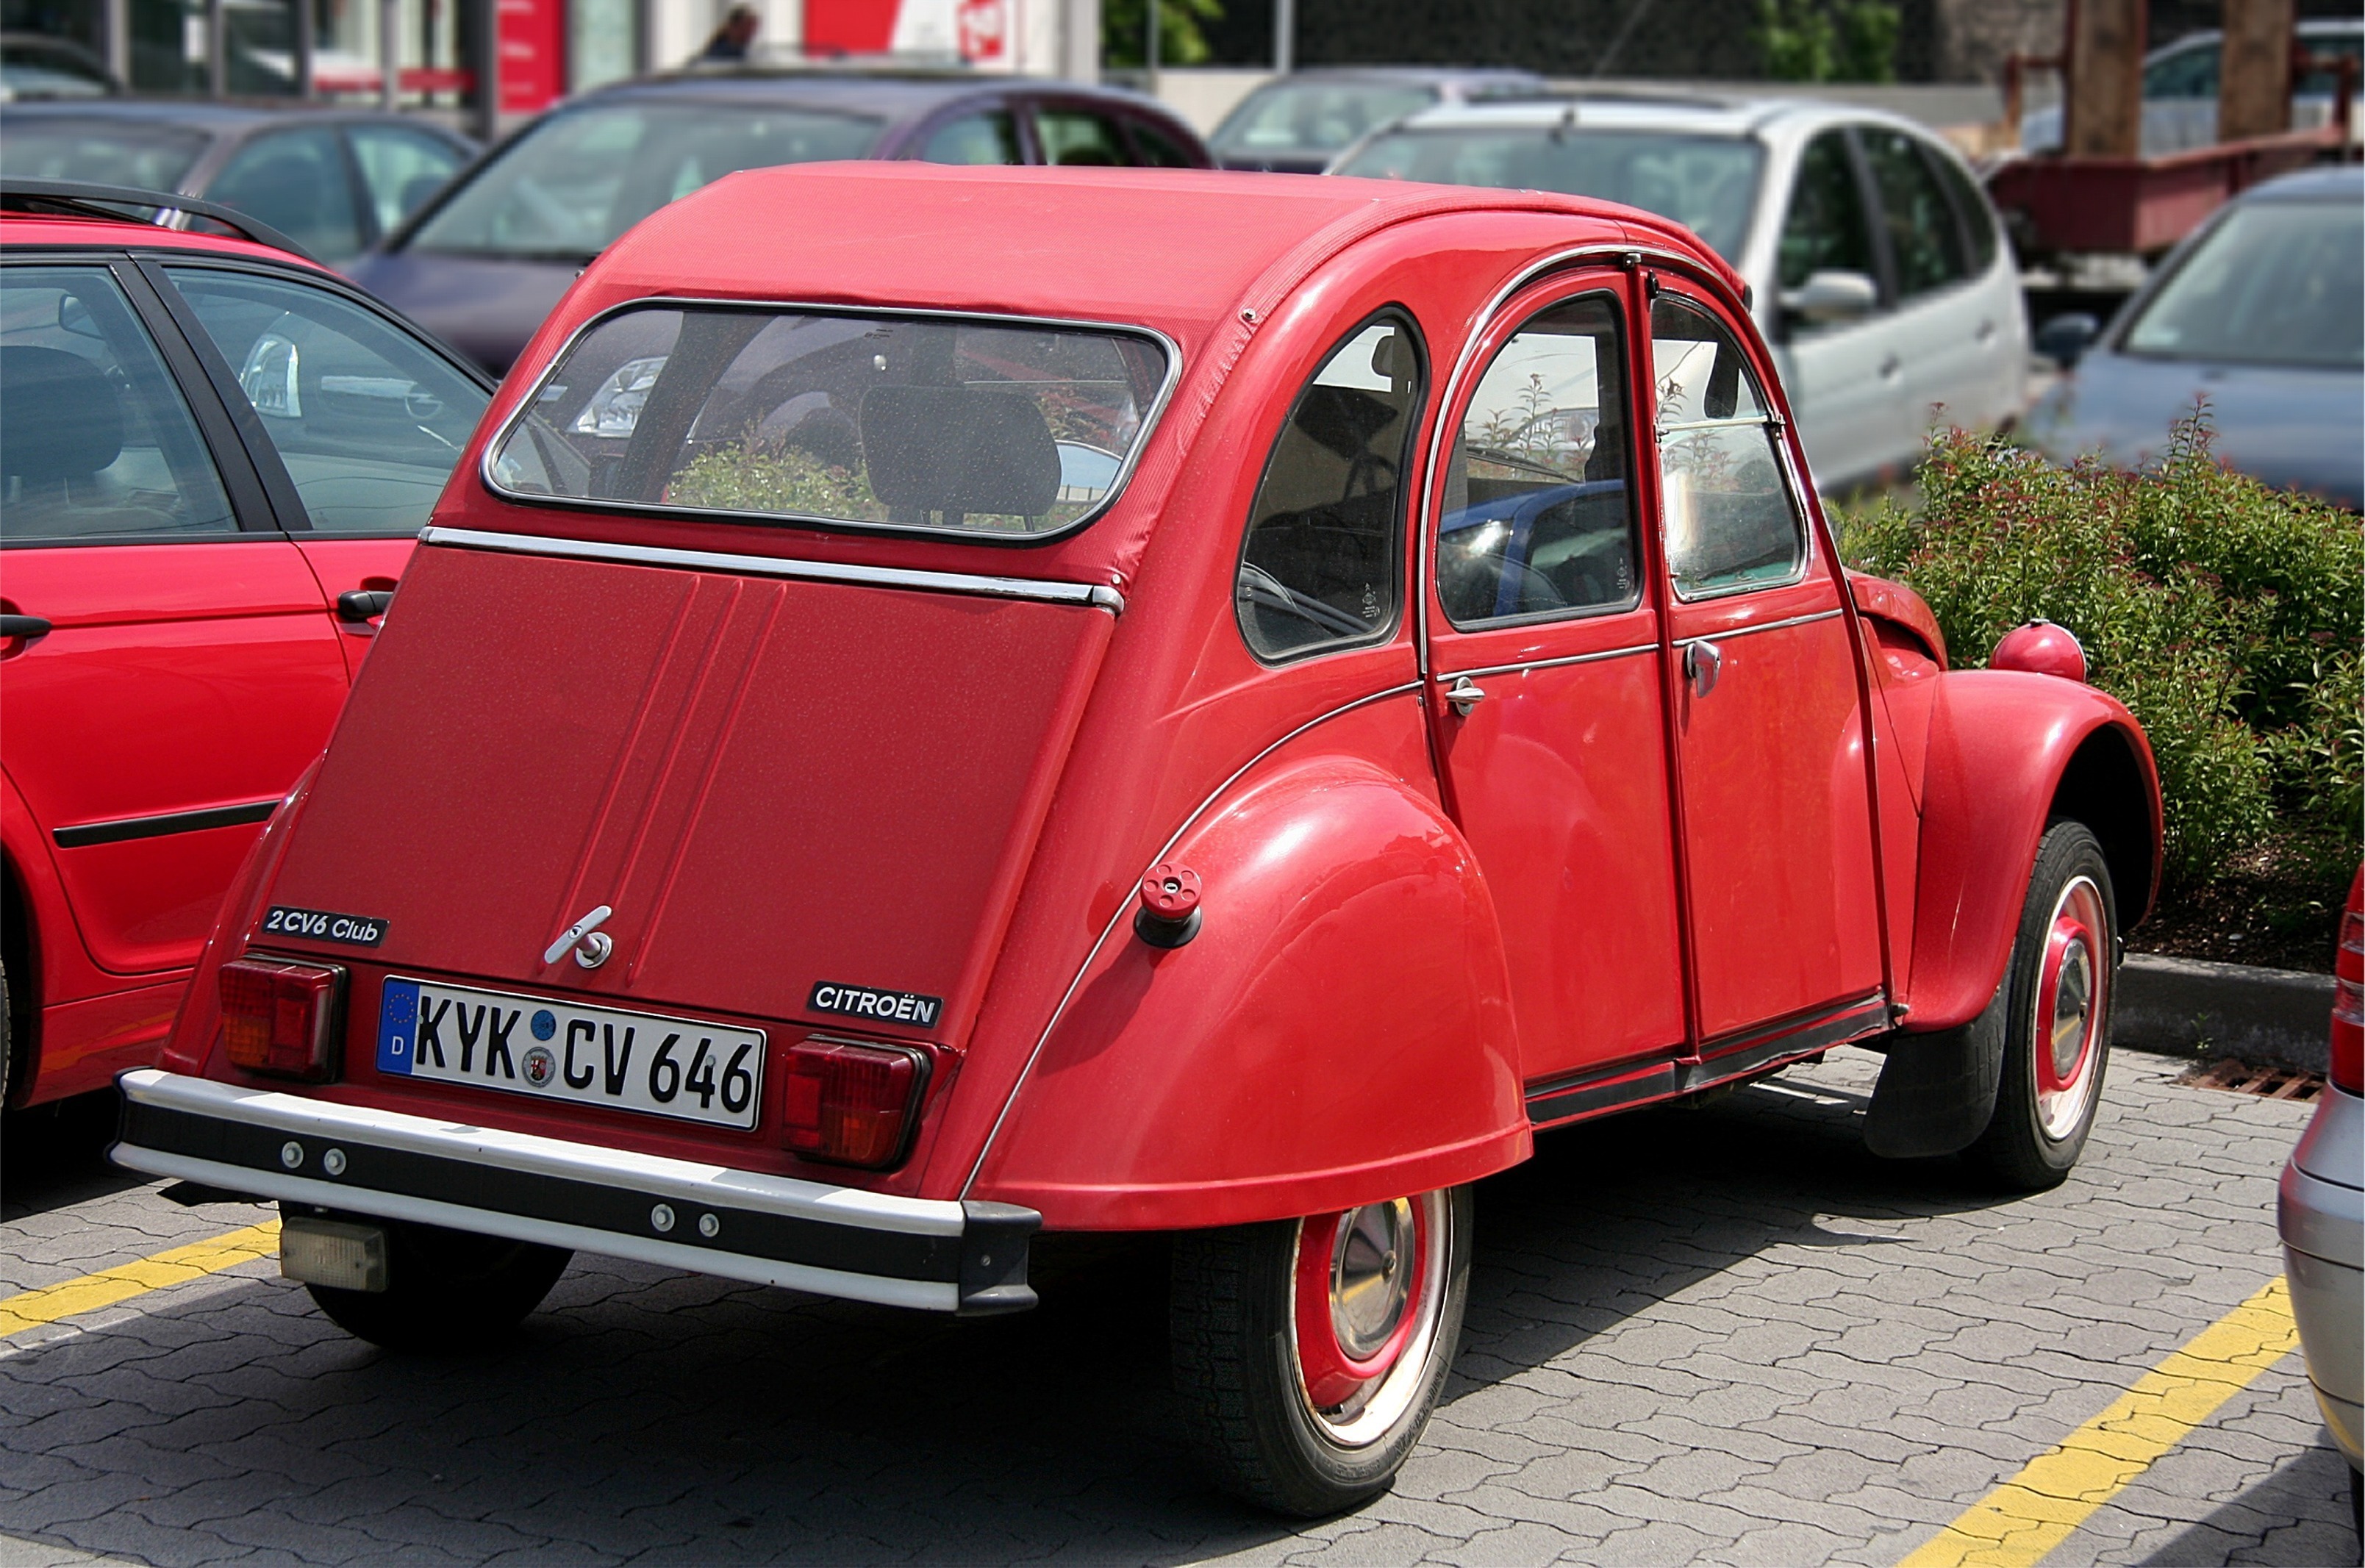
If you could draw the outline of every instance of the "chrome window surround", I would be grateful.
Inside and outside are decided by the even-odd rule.
[[[1179,343],[1158,329],[1134,324],[948,309],[648,295],[617,304],[580,322],[553,355],[479,455],[478,478],[488,493],[517,504],[599,512],[616,512],[723,522],[787,524],[822,531],[903,537],[927,537],[1008,547],[1033,546],[1069,538],[1093,523],[1121,498],[1179,384],[1184,361]],[[725,510],[651,503],[529,495],[505,488],[493,477],[494,458],[532,415],[552,376],[588,333],[623,313],[654,308],[785,315],[793,313],[960,322],[1006,329],[1038,328],[1133,336],[1155,343],[1165,357],[1166,373],[1143,418],[1140,433],[1124,458],[1103,500],[1090,511],[1058,531],[1019,535],[952,528],[862,522],[801,513]]]

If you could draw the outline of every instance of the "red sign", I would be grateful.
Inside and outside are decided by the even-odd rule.
[[[564,0],[497,0],[499,109],[504,115],[538,113],[565,94],[566,86],[566,15]]]

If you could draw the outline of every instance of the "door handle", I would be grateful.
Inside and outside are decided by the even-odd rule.
[[[1975,333],[1976,340],[1983,344],[1993,340],[1997,331],[1996,324],[1991,319],[1979,322]]]
[[[1684,669],[1695,698],[1705,698],[1714,690],[1721,674],[1721,654],[1718,644],[1702,638],[1687,644],[1685,650]]]
[[[24,639],[28,641],[47,634],[52,630],[52,623],[48,619],[33,615],[11,613],[0,615],[0,640]]]
[[[1466,718],[1478,702],[1484,700],[1487,693],[1466,675],[1458,678],[1444,694],[1446,701],[1453,707],[1457,716]]]
[[[1878,367],[1877,374],[1880,378],[1885,380],[1896,377],[1901,370],[1901,361],[1898,355],[1891,353],[1885,357]]]
[[[349,622],[364,623],[385,613],[395,595],[389,590],[354,589],[339,594],[336,600],[336,612],[340,620]]]

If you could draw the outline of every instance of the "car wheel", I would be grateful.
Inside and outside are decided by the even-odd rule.
[[[2117,945],[2115,902],[2108,867],[2097,839],[2081,823],[2061,822],[2051,825],[2041,842],[2008,972],[2003,1059],[1996,1108],[1986,1130],[1965,1152],[1965,1158],[2001,1186],[2023,1193],[2059,1185],[2082,1152],[2097,1110],[2109,1053]]]
[[[1466,1298],[1473,1204],[1466,1186],[1309,1218],[1185,1235],[1174,1246],[1171,1315],[1174,1381],[1203,1457],[1220,1487],[1262,1506],[1305,1518],[1338,1512],[1386,1491],[1421,1433],[1454,1357]]]
[[[450,1351],[483,1349],[503,1338],[546,1297],[572,1256],[566,1249],[406,1222],[378,1222],[353,1215],[363,1223],[382,1224],[387,1238],[387,1290],[371,1293],[309,1284],[306,1287],[323,1313],[346,1331],[382,1348],[408,1351]]]

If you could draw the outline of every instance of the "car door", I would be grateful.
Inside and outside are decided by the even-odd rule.
[[[1816,547],[1760,373],[1720,308],[1666,281],[1650,310],[1660,526],[1677,666],[1669,670],[1699,1048],[1707,1057],[1759,1045],[1770,1029],[1843,1027],[1876,1010],[1881,978],[1864,733],[1851,634],[1832,562]]]
[[[1990,291],[1968,287],[1972,271],[1959,218],[1928,152],[1916,137],[1899,129],[1869,125],[1859,128],[1858,136],[1877,199],[1880,230],[1895,288],[1894,340],[1904,364],[1905,463],[1917,459],[1932,425],[1950,422],[1977,427],[1990,398],[2005,335],[2001,330],[2001,306]]]
[[[466,159],[462,146],[418,129],[395,124],[351,123],[343,129],[358,170],[371,225],[365,242],[375,245],[438,193]]]
[[[1472,361],[1486,368],[1446,412],[1453,440],[1434,496],[1429,620],[1431,721],[1448,801],[1485,872],[1504,933],[1525,1077],[1541,1121],[1586,1108],[1568,1081],[1606,1065],[1680,1047],[1685,1026],[1658,614],[1644,588],[1632,463],[1634,392],[1624,329],[1629,282],[1621,273],[1591,270],[1526,293],[1499,314]]]
[[[128,976],[176,969],[195,961],[224,890],[271,811],[321,747],[346,690],[346,676],[314,577],[284,534],[191,354],[128,262],[20,254],[0,266],[0,445],[8,503],[0,509],[6,613],[33,618],[33,634],[0,641],[0,762],[41,828],[84,945],[99,969]]]
[[[352,164],[342,137],[333,126],[318,125],[263,132],[244,141],[208,182],[202,195],[266,223],[322,263],[336,263],[358,255],[364,244],[362,209]]]
[[[482,379],[341,286],[289,270],[196,260],[147,263],[149,274],[206,364],[292,539],[318,579],[350,668],[357,670],[420,531],[490,397]]]
[[[1845,130],[1835,127],[1813,137],[1797,161],[1778,244],[1779,358],[1810,467],[1818,486],[1844,487],[1900,461],[1908,439],[1902,407],[1906,370],[1887,299],[1872,224],[1870,197]],[[1826,273],[1840,273],[1871,285],[1873,308],[1860,315],[1817,320],[1798,308],[1810,279]]]

